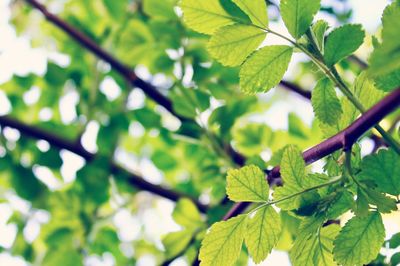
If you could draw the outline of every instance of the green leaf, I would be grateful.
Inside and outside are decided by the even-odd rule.
[[[400,87],[400,68],[398,69],[393,71],[385,75],[376,77],[375,79],[375,83],[377,88],[386,92],[390,92]]]
[[[239,169],[233,169],[228,171],[227,180],[227,195],[232,201],[241,202],[245,201],[250,202],[264,202],[268,201],[269,193],[269,186],[266,180],[265,173],[261,169],[253,165],[246,166]]]
[[[253,94],[259,92],[266,92],[278,84],[281,80],[290,62],[293,50],[291,47],[282,45],[276,45],[274,46],[267,46],[255,52],[243,65],[240,72],[240,86],[242,91],[249,94]]]
[[[305,163],[300,150],[296,146],[290,145],[286,149],[283,155],[282,160],[280,165],[281,169],[280,170],[282,178],[285,183],[290,184],[299,188],[302,188],[302,183],[306,175],[305,168]]]
[[[331,203],[327,211],[326,212],[326,219],[331,220],[335,219],[350,209],[351,209],[354,203],[353,196],[350,192],[346,191],[342,191],[336,195],[334,199]]]
[[[221,5],[219,0],[206,0],[202,1],[194,0],[182,0],[180,4],[184,14],[184,20],[187,25],[194,30],[206,34],[212,34],[221,27],[233,24],[234,22],[233,18],[225,11]]]
[[[359,217],[364,217],[368,215],[369,211],[369,203],[367,198],[365,194],[360,187],[359,189],[358,187],[357,194],[356,204],[355,206],[354,213]]]
[[[333,125],[337,123],[341,116],[343,111],[342,110],[340,102],[335,92],[334,85],[329,79],[326,78],[319,81],[314,89],[312,93],[312,105],[316,116],[320,121],[329,125]]]
[[[165,19],[170,20],[177,19],[177,17],[174,11],[174,1],[168,0],[144,0],[143,3],[143,9],[144,13],[154,18]],[[113,2],[117,2],[119,1],[115,1]]]
[[[359,178],[367,180],[372,180],[376,184],[379,191],[390,194],[396,196],[400,194],[400,157],[397,153],[390,149],[386,150],[382,149],[376,154],[367,156],[362,160],[361,165],[362,171]]]
[[[364,107],[368,109],[373,106],[378,102],[385,96],[384,92],[376,88],[376,87],[373,80],[369,78],[366,72],[362,72],[356,79],[354,82],[354,84],[353,88],[351,88],[353,93],[359,100],[363,105]]]
[[[334,243],[334,258],[339,264],[348,265],[360,265],[367,264],[371,261],[376,258],[384,241],[385,235],[385,231],[380,213],[378,212],[370,212],[367,217],[358,217],[356,216],[349,220],[340,232]]]
[[[266,34],[265,32],[258,28],[246,25],[230,25],[232,26],[227,26],[220,29],[212,36],[208,44],[208,50],[212,56],[225,66],[236,66],[241,64],[252,52],[258,48],[265,38]]]
[[[249,157],[258,155],[267,148],[270,147],[271,143],[273,140],[273,133],[271,129],[267,125],[260,123],[250,123],[245,125],[237,123],[238,126],[235,126],[232,135],[236,147],[238,151],[244,155]]]
[[[324,266],[337,265],[334,261],[332,252],[333,248],[333,242],[340,230],[340,226],[335,224],[330,225],[322,228],[315,234],[310,235],[302,233],[297,237],[293,247],[290,252],[291,260],[294,266],[302,266],[307,265]]]
[[[397,233],[393,235],[389,241],[389,247],[392,249],[394,249],[400,246],[400,233]]]
[[[334,29],[327,37],[325,45],[325,51],[324,56],[325,62],[328,66],[332,66],[346,57],[350,55],[354,52],[360,47],[363,42],[365,35],[361,25],[355,24],[349,24],[338,28]]]
[[[136,19],[133,19],[126,25],[123,32],[121,33],[120,40],[123,45],[117,51],[117,55],[124,59],[123,60],[131,65],[135,65],[149,57],[152,50],[148,48],[154,46],[155,41],[151,31],[148,26],[148,25],[141,21]]]
[[[213,225],[203,240],[199,255],[199,257],[202,266],[216,266],[233,265],[239,256],[244,238],[245,229],[246,227],[247,215],[242,215],[232,218],[227,221],[218,222]]]
[[[400,28],[400,1],[395,1],[385,9],[383,14],[382,21],[383,26],[382,35],[382,44],[376,47],[370,58],[370,65],[369,74],[376,77],[376,76],[385,75],[390,73],[400,68],[400,41],[398,37],[398,33]]]
[[[295,39],[299,39],[307,30],[311,24],[313,20],[314,16],[320,8],[320,0],[282,0],[280,3],[280,7],[282,18],[289,32]]]
[[[182,199],[178,201],[172,214],[172,216],[176,223],[177,223],[186,228],[193,229],[195,229],[203,225],[203,221],[199,212],[194,204],[191,200],[187,199]]]
[[[251,256],[255,263],[259,263],[265,259],[271,251],[276,245],[279,239],[281,231],[281,221],[280,216],[271,206],[267,206],[258,210],[255,215],[248,220],[248,224],[245,237],[245,242],[249,252]]]
[[[369,203],[374,205],[377,206],[378,211],[382,213],[389,213],[392,211],[397,210],[397,207],[396,200],[392,198],[388,197],[381,193],[369,188],[363,188],[361,192],[365,193],[367,199]]]
[[[249,17],[253,24],[259,27],[263,28],[267,28],[268,26],[268,17],[266,1],[264,0],[232,0],[235,4],[239,6]]]
[[[393,265],[399,265],[400,263],[400,252],[396,252],[398,253],[393,254],[390,260],[392,266]]]
[[[313,24],[312,28],[311,28],[313,33],[318,47],[320,51],[322,51],[323,54],[324,52],[325,34],[329,26],[327,22],[323,20],[318,20],[317,22]]]
[[[124,17],[124,12],[126,9],[128,5],[127,1],[125,0],[113,1],[115,0],[103,0],[103,2],[109,13],[114,19],[118,19],[119,20]]]
[[[293,146],[288,146],[283,153],[282,160],[280,165],[281,169],[280,170],[283,182],[283,186],[275,189],[273,196],[275,201],[289,196],[299,192],[303,190],[303,183],[302,183],[306,176],[305,168],[305,164],[304,160],[300,151],[297,147]],[[282,202],[276,205],[284,210],[288,210],[298,208],[300,205],[300,197],[296,197]]]
[[[45,256],[41,265],[46,266],[57,266],[61,265],[66,266],[79,266],[83,265],[82,261],[83,261],[82,255],[76,250],[71,248],[72,247],[64,247],[62,248],[57,248],[48,250]]]
[[[193,236],[193,232],[192,232],[188,230],[182,230],[184,231],[179,231],[170,233],[165,236],[162,241],[163,244],[165,249],[165,255],[167,259],[173,258],[174,257],[183,251],[189,244]]]

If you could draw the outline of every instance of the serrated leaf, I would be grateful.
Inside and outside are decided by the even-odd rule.
[[[259,263],[265,259],[278,242],[281,230],[281,222],[280,215],[270,206],[266,206],[256,212],[257,213],[253,217],[249,219],[245,237],[245,242],[248,249],[250,255],[255,263]]]
[[[327,22],[323,20],[318,20],[317,22],[313,24],[312,29],[312,31],[316,40],[316,43],[320,51],[322,51],[323,54],[324,52],[325,34],[329,26]]]
[[[241,64],[252,52],[258,48],[265,38],[266,33],[260,29],[252,26],[236,24],[238,25],[232,25],[221,28],[212,36],[208,44],[208,50],[210,54],[222,64],[226,66],[236,66]]]
[[[297,147],[291,145],[286,148],[283,154],[280,167],[281,176],[283,181],[283,186],[275,189],[273,196],[275,201],[289,196],[299,192],[303,190],[303,186],[302,182],[306,176],[305,168],[305,164],[304,160],[300,151]],[[298,208],[300,205],[300,197],[294,197],[294,198],[287,200],[277,204],[281,209],[288,210]]]
[[[340,102],[335,92],[334,85],[329,79],[326,78],[319,81],[314,89],[312,93],[312,104],[316,117],[322,122],[329,125],[333,125],[337,123],[341,116],[343,111],[342,110]]]
[[[314,16],[320,8],[320,0],[282,0],[280,3],[280,7],[282,18],[289,32],[295,39],[299,39],[307,30],[311,24],[313,20]]]
[[[340,264],[347,265],[361,265],[366,264],[376,258],[384,241],[385,235],[385,231],[380,213],[378,212],[371,212],[365,217],[358,217],[356,216],[349,220],[340,232],[334,243],[334,249],[333,251],[335,260]]]
[[[382,192],[390,194],[396,196],[400,194],[400,157],[397,153],[390,149],[386,150],[382,149],[376,154],[367,156],[362,160],[361,165],[362,173],[361,171],[360,178],[362,179],[371,180],[378,186],[378,190]]]
[[[389,213],[392,211],[397,210],[397,207],[396,200],[392,198],[388,197],[381,193],[372,189],[366,188],[362,189],[369,203],[374,205],[377,206],[378,211],[382,213]]]
[[[302,266],[306,265],[323,266],[338,265],[334,262],[332,253],[333,247],[333,242],[340,230],[340,226],[335,224],[330,225],[322,228],[317,234],[309,235],[301,233],[296,240],[294,245],[290,253],[291,260],[294,266]]]
[[[239,256],[244,238],[245,229],[246,227],[247,215],[242,215],[232,218],[227,221],[218,222],[213,225],[203,240],[199,255],[199,258],[202,266],[210,266],[233,265]]]
[[[398,33],[400,26],[400,2],[395,0],[392,4],[385,8],[382,18],[382,23],[383,27],[382,34],[382,44],[375,48],[371,56],[370,60],[370,65],[369,74],[374,77],[388,74],[400,68],[400,41],[398,37]]]
[[[384,92],[376,88],[376,87],[373,80],[368,77],[366,72],[362,72],[356,79],[354,82],[354,86],[351,89],[353,93],[359,100],[366,109],[368,109],[373,106],[378,102],[385,96]]]
[[[191,200],[187,199],[182,199],[177,202],[177,203],[172,214],[172,216],[175,221],[175,222],[184,227],[190,229],[194,229],[199,227],[202,226],[202,219],[200,213],[196,207]]]
[[[265,0],[232,0],[236,5],[240,7],[242,11],[246,13],[249,17],[253,24],[262,28],[267,28],[268,26],[268,19],[267,6]]]
[[[253,165],[246,166],[239,169],[233,169],[228,171],[227,180],[227,194],[230,199],[237,202],[241,202],[245,201],[250,202],[264,202],[268,201],[269,193],[269,186],[266,180],[265,174],[261,169]]]
[[[360,47],[363,42],[365,35],[364,31],[362,29],[361,25],[355,24],[348,24],[341,27],[334,29],[327,37],[325,45],[325,51],[324,56],[325,62],[328,66],[332,66],[346,57],[350,55],[354,52]]]
[[[182,0],[180,4],[184,15],[184,20],[187,25],[194,30],[206,34],[212,34],[221,27],[233,24],[235,22],[231,16],[225,11],[221,5],[219,0],[208,0],[204,1],[194,0]]]
[[[398,69],[393,71],[385,75],[376,77],[375,80],[376,87],[381,90],[386,92],[390,92],[400,87],[400,68]]]
[[[266,92],[278,84],[281,80],[288,67],[292,54],[293,50],[291,47],[282,45],[277,45],[273,46],[267,46],[255,52],[243,65],[240,71],[240,86],[242,91],[249,94],[253,94],[259,92]]]
[[[306,175],[305,168],[305,162],[302,156],[301,152],[296,146],[290,145],[285,149],[280,166],[281,167],[280,171],[284,183],[290,184],[299,188],[302,188],[302,183]]]

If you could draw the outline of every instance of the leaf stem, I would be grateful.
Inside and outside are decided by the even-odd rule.
[[[328,186],[335,184],[342,180],[342,176],[338,176],[336,177],[335,177],[331,180],[322,184],[320,184],[316,186],[305,189],[299,192],[293,194],[274,201],[265,202],[249,212],[248,214],[251,214],[255,212],[264,207],[269,206],[288,200],[306,193],[311,191],[315,190]]]
[[[339,74],[335,66],[329,68],[325,63],[322,56],[321,52],[315,42],[315,38],[309,38],[310,42],[314,47],[317,53],[317,57],[300,44],[292,42],[293,44],[307,55],[308,55],[313,62],[326,74],[328,78],[334,82],[340,90],[349,100],[361,113],[365,113],[366,109],[358,99],[354,95],[343,80]],[[393,149],[400,155],[400,144],[388,133],[378,124],[374,126],[376,129]]]

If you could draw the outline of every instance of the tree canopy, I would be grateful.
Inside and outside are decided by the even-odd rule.
[[[0,157],[0,253],[23,261],[21,265],[65,266],[94,265],[242,265],[255,264],[316,266],[325,265],[400,265],[400,229],[387,227],[393,216],[399,228],[400,180],[400,0],[388,2],[375,33],[367,32],[363,25],[352,23],[354,9],[347,0],[286,0],[276,1],[254,0],[45,0],[10,0],[6,7],[10,12],[6,26],[29,48],[29,53],[17,46],[0,45],[0,59],[10,63],[0,65],[4,80],[0,79]],[[7,70],[3,66],[27,63],[43,70]],[[272,261],[270,254],[282,250],[286,255]]]

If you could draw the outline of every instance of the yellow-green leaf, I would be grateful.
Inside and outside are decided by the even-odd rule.
[[[316,116],[320,121],[329,125],[335,125],[340,118],[342,114],[342,110],[340,102],[336,94],[333,83],[328,79],[326,78],[319,81],[314,89],[312,93],[312,104],[314,112]]]
[[[334,258],[339,264],[346,265],[362,265],[367,264],[376,258],[384,241],[385,235],[385,231],[380,213],[378,212],[371,212],[365,217],[358,217],[356,216],[349,220],[340,232],[334,243]]]
[[[187,25],[194,30],[203,33],[208,34],[212,34],[221,27],[233,24],[234,22],[233,18],[225,11],[221,5],[219,0],[182,0],[180,4],[184,15],[184,20]]]
[[[232,0],[235,4],[239,6],[249,17],[253,24],[262,28],[267,28],[268,26],[268,17],[266,1],[264,0]]]
[[[199,255],[199,258],[201,262],[200,266],[229,266],[234,264],[239,257],[243,242],[247,219],[247,215],[242,215],[232,218],[227,221],[218,222],[213,225],[203,240]]]
[[[257,211],[255,215],[249,219],[245,237],[245,242],[248,249],[250,255],[255,263],[259,263],[265,259],[271,251],[276,245],[279,239],[281,231],[281,222],[280,215],[270,206],[266,206]]]
[[[310,26],[313,20],[314,16],[320,8],[320,0],[280,0],[280,6],[281,14],[284,22],[289,32],[294,38],[299,39],[307,30]]]
[[[252,52],[258,48],[265,38],[266,33],[260,29],[252,26],[237,24],[239,25],[232,25],[224,27],[218,30],[211,38],[208,45],[208,50],[212,56],[225,66],[236,66],[241,64]]]
[[[283,45],[276,45],[274,46],[267,46],[255,52],[243,65],[240,72],[240,86],[242,91],[249,94],[253,94],[259,92],[266,92],[278,84],[282,80],[283,76],[286,71],[292,56],[293,49],[291,47]]]
[[[269,186],[266,180],[265,173],[261,169],[253,165],[249,165],[251,166],[246,166],[240,169],[233,169],[228,171],[227,180],[227,195],[231,200],[240,202],[244,201],[253,202],[264,202],[268,201],[269,191]]]
[[[326,40],[324,58],[327,65],[331,66],[338,62],[344,58],[350,55],[354,52],[360,47],[363,42],[365,35],[361,25],[355,24],[350,24],[337,28],[328,35]]]

